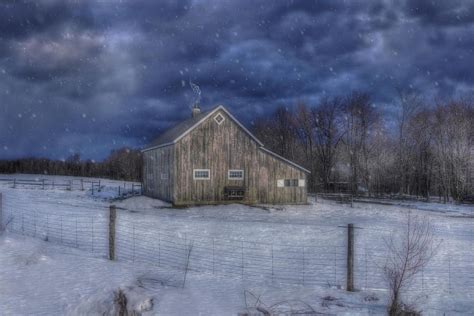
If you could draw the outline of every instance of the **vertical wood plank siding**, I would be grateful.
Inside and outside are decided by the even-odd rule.
[[[307,187],[277,187],[277,179],[306,179],[306,173],[295,167],[259,149],[259,145],[223,111],[218,111],[192,131],[181,139],[174,145],[145,152],[145,189],[147,194],[168,200],[172,200],[176,204],[194,204],[217,203],[225,202],[224,187],[229,185],[242,186],[246,187],[246,194],[245,203],[307,203]],[[210,180],[193,180],[193,169],[210,169]],[[244,180],[228,180],[228,169],[239,169],[244,170]],[[174,178],[174,182],[168,181],[168,185],[160,182],[160,174],[166,168],[172,169],[169,179]],[[219,113],[226,118],[219,126],[213,118]],[[156,179],[154,185],[148,179],[148,175]],[[154,187],[154,195],[149,193],[148,187]],[[161,188],[162,183],[166,188]],[[173,153],[168,152],[173,149]]]
[[[144,191],[145,195],[167,201],[173,201],[173,197],[174,169],[174,146],[167,146],[164,147],[144,152],[143,154],[144,160],[143,180],[144,186]],[[166,179],[162,179],[162,174],[165,175]]]

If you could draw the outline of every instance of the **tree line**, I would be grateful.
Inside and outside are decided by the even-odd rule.
[[[371,196],[386,194],[412,195],[429,199],[434,195],[445,201],[452,199],[459,201],[472,197],[474,189],[474,109],[473,102],[468,100],[453,100],[431,104],[417,95],[399,92],[399,99],[394,110],[393,118],[387,120],[387,114],[373,103],[369,94],[360,92],[354,92],[346,96],[327,98],[312,106],[301,103],[292,108],[280,107],[270,116],[256,120],[253,127],[255,135],[270,149],[282,156],[299,163],[311,171],[308,182],[309,190],[313,192],[324,192],[345,191],[355,194],[365,194]]]
[[[73,176],[84,177],[98,177],[119,180],[134,181],[141,182],[142,176],[142,157],[140,151],[127,148],[120,148],[122,149],[113,150],[109,156],[104,161],[98,162],[91,160],[81,160],[80,154],[74,154],[64,160],[53,160],[45,158],[29,158],[13,160],[0,160],[0,173],[23,173]]]
[[[328,97],[313,105],[302,103],[290,108],[279,106],[272,115],[259,118],[253,124],[253,132],[268,148],[280,155],[298,163],[311,171],[308,181],[309,192],[337,192],[341,191],[372,196],[384,194],[413,195],[427,198],[436,196],[445,201],[461,201],[474,196],[474,103],[469,100],[453,100],[431,104],[419,96],[400,92],[398,101],[390,119],[373,103],[368,93],[354,92],[346,96]],[[0,173],[25,173],[101,177],[120,180],[141,181],[143,161],[140,151],[126,148],[111,151],[110,156],[103,161],[82,160],[78,153],[65,160],[54,160],[43,158],[30,158],[0,161]]]

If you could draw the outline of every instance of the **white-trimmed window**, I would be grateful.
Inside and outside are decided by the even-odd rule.
[[[208,169],[194,169],[193,172],[193,179],[196,180],[209,180],[210,178],[210,170]]]
[[[284,182],[284,186],[287,187],[297,187],[298,185],[298,179],[285,179]]]
[[[168,173],[164,172],[162,172],[161,175],[161,180],[168,180],[169,178]]]
[[[277,181],[277,187],[304,187],[305,185],[305,180],[303,179],[280,179],[278,180]]]
[[[218,113],[215,117],[214,115],[214,120],[216,121],[218,125],[222,124],[225,120],[225,117],[220,113]]]
[[[231,180],[243,180],[244,178],[244,170],[234,169],[232,169],[228,171],[228,179]]]

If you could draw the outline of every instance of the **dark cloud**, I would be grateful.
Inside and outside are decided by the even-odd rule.
[[[86,5],[86,1],[82,2],[78,1],[45,0],[43,1],[3,1],[0,5],[0,37],[4,38],[20,38],[43,32],[56,32],[57,28],[69,23],[82,27],[92,27],[95,25],[93,16],[89,10],[90,7]]]
[[[474,22],[474,5],[471,1],[453,0],[449,1],[437,0],[406,0],[405,5],[405,10],[408,15],[419,18],[422,23],[436,25],[436,26],[463,25],[469,24]]]
[[[81,152],[83,156],[98,159],[103,158],[111,149],[123,146],[140,146],[177,121],[188,116],[193,97],[188,81],[192,80],[201,86],[203,108],[224,103],[240,118],[249,123],[258,115],[264,115],[279,105],[291,106],[300,101],[315,103],[323,96],[340,95],[359,88],[371,92],[376,105],[389,114],[398,88],[411,89],[434,99],[472,94],[474,77],[471,71],[470,58],[473,53],[474,10],[470,1],[318,1],[296,0],[290,1],[232,0],[101,1],[45,0],[41,1],[6,1],[0,5],[0,158],[9,158],[33,155],[63,158],[74,152]]]

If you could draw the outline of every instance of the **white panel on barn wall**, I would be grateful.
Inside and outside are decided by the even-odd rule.
[[[305,187],[305,180],[303,179],[299,179],[298,184],[299,187]]]
[[[278,179],[277,182],[277,187],[284,187],[284,179]]]

